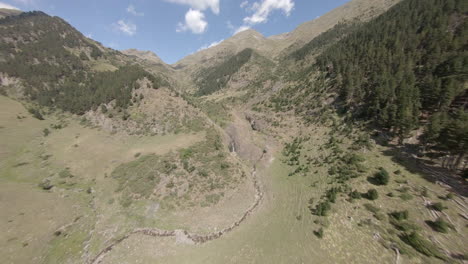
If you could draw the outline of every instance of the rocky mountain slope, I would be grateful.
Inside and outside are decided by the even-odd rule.
[[[210,67],[219,63],[247,48],[251,48],[260,54],[271,58],[275,58],[282,54],[287,54],[299,48],[323,32],[326,31],[339,23],[353,20],[366,21],[382,13],[400,0],[353,0],[346,4],[331,11],[323,16],[303,24],[291,32],[269,37],[268,38],[253,29],[246,30],[239,33],[215,46],[188,56],[177,62],[173,66],[190,74],[200,68],[199,65],[207,65],[203,67]]]

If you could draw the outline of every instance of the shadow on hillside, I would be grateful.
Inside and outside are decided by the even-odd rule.
[[[450,190],[464,197],[468,197],[468,183],[464,179],[447,169],[440,167],[436,163],[423,159],[417,157],[417,151],[413,145],[406,144],[402,146],[389,146],[389,149],[383,152],[384,155],[391,156],[393,161],[405,167],[410,172],[420,175],[427,180],[433,183],[440,182],[450,187]]]

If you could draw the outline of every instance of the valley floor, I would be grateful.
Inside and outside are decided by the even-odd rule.
[[[392,248],[387,248],[380,241],[392,227],[383,220],[376,220],[371,212],[364,209],[367,202],[385,213],[405,209],[410,210],[410,219],[421,227],[423,233],[437,241],[438,248],[453,255],[466,253],[467,233],[466,219],[467,207],[465,197],[457,196],[443,203],[448,207],[444,212],[456,228],[448,234],[434,233],[423,221],[436,218],[426,204],[427,200],[438,201],[447,194],[447,188],[430,182],[384,155],[386,148],[377,146],[373,150],[360,153],[366,158],[364,164],[371,172],[382,166],[391,171],[401,171],[388,186],[377,187],[381,197],[374,201],[359,200],[349,201],[346,193],[339,194],[328,218],[314,216],[309,208],[311,201],[319,201],[330,185],[329,165],[312,165],[310,173],[288,176],[295,168],[286,164],[286,158],[282,153],[282,142],[260,132],[252,130],[242,111],[233,112],[233,123],[226,127],[225,145],[235,138],[238,154],[231,154],[244,170],[253,173],[248,175],[232,189],[226,189],[220,202],[208,206],[164,207],[164,202],[138,200],[129,207],[123,208],[116,193],[117,183],[110,175],[121,164],[135,160],[137,156],[154,153],[161,155],[177,151],[202,141],[207,135],[203,132],[149,137],[112,134],[85,126],[72,117],[56,117],[41,121],[33,119],[22,105],[5,97],[0,97],[0,233],[5,234],[0,240],[0,263],[151,263],[443,263],[440,259],[423,257],[414,253],[398,256]],[[183,234],[167,237],[155,237],[139,233],[128,235],[142,228],[164,231],[185,230],[191,234],[212,234],[224,229],[239,219],[252,207],[252,211],[237,227],[217,238],[204,243],[195,243]],[[318,158],[328,153],[322,147],[329,139],[330,128],[317,126],[307,133],[310,138],[304,147],[309,157]],[[373,186],[364,177],[351,180],[353,188],[363,192]],[[398,194],[403,187],[413,198],[407,201],[384,195],[391,192]],[[44,136],[44,129],[61,122],[66,122],[64,128],[51,131],[50,135]],[[49,178],[53,179],[54,187],[47,191],[37,185]],[[320,239],[314,233],[320,226],[326,226],[324,237]],[[422,186],[430,191],[427,199],[418,193]],[[256,178],[261,195],[252,183]]]

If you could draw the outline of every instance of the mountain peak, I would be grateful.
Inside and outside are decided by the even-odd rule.
[[[157,63],[164,64],[164,63],[155,53],[151,51],[147,51],[134,49],[129,49],[125,50],[122,50],[121,52],[126,55],[130,56],[134,56],[144,60],[150,61],[154,63]]]
[[[235,34],[232,38],[233,39],[246,38],[250,37],[261,38],[261,39],[265,38],[261,33],[253,29],[249,29],[242,31]]]

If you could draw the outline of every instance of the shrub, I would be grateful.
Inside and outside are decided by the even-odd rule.
[[[420,236],[417,232],[413,232],[409,234],[405,234],[400,237],[403,241],[414,248],[414,249],[423,254],[430,257],[436,257],[442,259],[446,259],[444,255],[429,241]]]
[[[380,185],[387,185],[389,182],[389,174],[384,168],[380,168],[378,172],[375,175],[373,179],[375,183],[375,184]]]
[[[101,107],[101,112],[105,114],[106,112],[107,114],[108,110],[106,106],[107,105],[102,104]]]
[[[426,221],[427,224],[434,230],[438,232],[444,233],[448,233],[449,229],[452,228],[452,229],[454,228],[453,225],[452,225],[441,218],[439,218],[435,221]]]
[[[336,188],[331,188],[333,189],[329,189],[326,194],[326,198],[332,203],[335,203],[337,197],[338,189]]]
[[[353,199],[360,199],[362,198],[362,194],[359,192],[355,190],[353,191],[350,193],[349,192],[349,197]]]
[[[46,127],[43,131],[43,135],[46,137],[50,134],[50,130],[47,128]]]
[[[390,217],[389,220],[390,223],[397,229],[404,232],[412,232],[420,230],[420,227],[417,225],[411,222],[404,220],[399,221],[393,217]]]
[[[447,209],[447,207],[445,207],[441,202],[437,202],[435,203],[431,205],[430,204],[430,208],[432,208],[432,209],[440,212],[444,210],[445,209]]]
[[[408,216],[409,214],[407,210],[403,210],[405,211],[395,211],[389,214],[390,216],[399,221],[408,219]]]
[[[314,234],[315,235],[319,238],[323,238],[323,232],[324,234],[323,228],[319,228],[319,229],[313,232]]]
[[[365,195],[364,194],[365,198],[366,198],[370,200],[374,200],[378,199],[378,193],[376,189],[371,189],[369,190],[368,191]]]
[[[39,120],[44,120],[44,117],[43,116],[38,109],[34,108],[30,108],[29,107],[28,112],[34,116],[32,117],[34,117]]]
[[[314,211],[315,214],[319,216],[327,216],[329,211],[331,210],[331,206],[329,202],[328,201],[324,201],[324,202],[319,203],[316,207]]]

